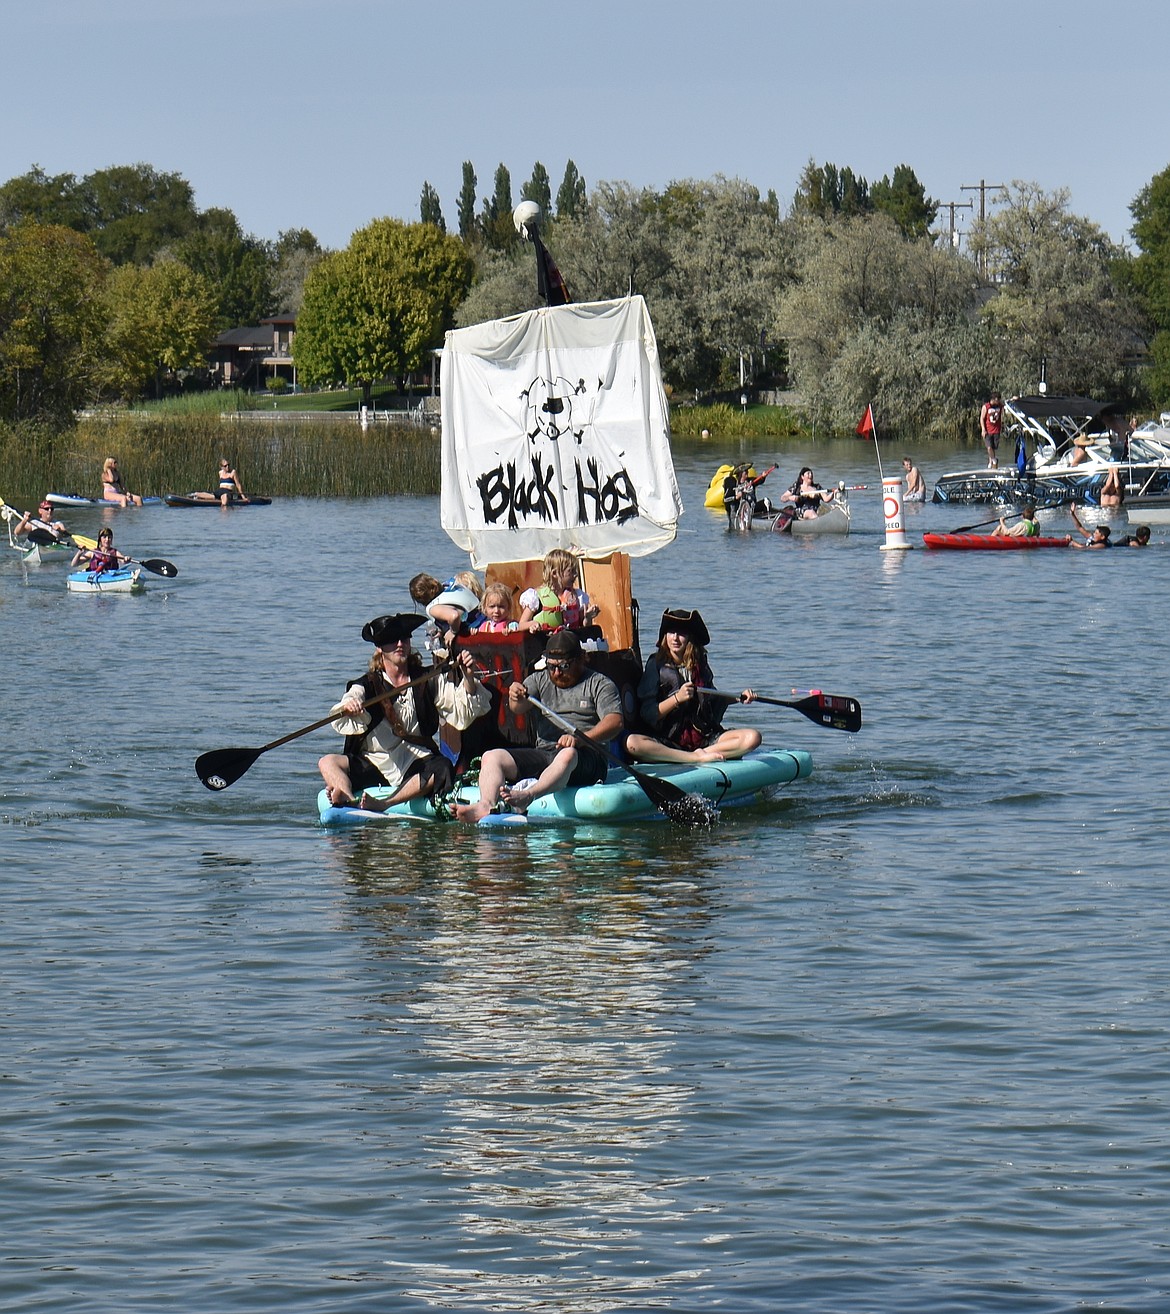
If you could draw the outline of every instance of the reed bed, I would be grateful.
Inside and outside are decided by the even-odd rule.
[[[357,424],[292,420],[264,425],[211,415],[86,417],[73,429],[57,433],[34,429],[0,430],[0,497],[21,506],[50,491],[100,496],[100,473],[104,457],[116,455],[126,488],[146,496],[216,489],[219,458],[226,457],[239,474],[246,492],[270,496],[368,497],[393,494],[426,495],[438,493],[440,478],[440,440],[431,430],[384,424],[363,429]]]

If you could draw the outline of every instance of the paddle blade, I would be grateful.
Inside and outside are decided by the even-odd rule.
[[[658,810],[664,813],[671,822],[690,827],[711,826],[718,818],[718,810],[713,803],[699,795],[688,793],[669,780],[638,771],[627,764],[626,768]]]
[[[856,699],[819,693],[788,704],[812,721],[825,727],[855,733],[862,728],[862,713],[860,704]]]
[[[229,748],[212,751],[201,755],[195,762],[195,770],[202,784],[211,791],[221,791],[227,788],[247,772],[264,750],[247,748]]]
[[[161,559],[148,559],[137,562],[144,568],[153,573],[170,578],[178,575],[177,567],[171,562]]]

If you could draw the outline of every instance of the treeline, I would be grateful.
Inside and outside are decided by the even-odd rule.
[[[516,198],[503,163],[482,198],[473,165],[464,163],[456,233],[449,234],[436,190],[424,183],[418,223],[382,218],[355,233],[344,251],[326,252],[306,229],[268,241],[244,234],[229,210],[198,211],[184,179],[137,164],[78,178],[32,172],[0,186],[0,419],[66,421],[82,405],[99,398],[137,399],[185,377],[196,381],[215,333],[283,310],[297,315],[296,362],[301,381],[359,386],[425,369],[446,328],[528,309],[538,302],[532,249],[518,238],[511,218],[515,199],[532,199],[543,211],[542,234],[578,302],[640,292],[649,304],[674,402],[738,393],[742,367],[753,384],[789,383],[811,422],[846,429],[872,401],[886,429],[945,436],[966,430],[977,404],[993,388],[1010,393],[1033,390],[1043,374],[1051,391],[1085,392],[1149,409],[1170,404],[1170,168],[1155,177],[1132,203],[1136,254],[1117,246],[1090,220],[1070,213],[1067,193],[1017,181],[971,230],[961,251],[935,229],[938,207],[906,164],[872,184],[849,169],[809,161],[789,205],[740,179],[682,180],[660,190],[604,181],[590,190],[570,159],[554,197],[549,172],[538,162]]]

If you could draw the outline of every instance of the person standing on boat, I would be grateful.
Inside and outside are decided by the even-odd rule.
[[[989,469],[998,468],[998,446],[1002,435],[1003,407],[1001,395],[994,391],[988,401],[983,404],[980,414],[980,429],[983,442],[987,452]]]
[[[719,712],[725,704],[702,696],[702,690],[714,688],[714,678],[707,660],[708,630],[698,610],[665,610],[662,616],[657,650],[647,659],[637,693],[641,718],[652,734],[632,733],[625,740],[628,756],[638,761],[691,763],[738,759],[759,746],[762,737],[755,728],[724,730]],[[748,688],[739,696],[742,702],[753,702],[754,692]]]
[[[836,489],[825,490],[815,480],[814,472],[808,467],[803,467],[794,482],[780,497],[780,501],[793,505],[795,516],[802,518],[815,518],[821,505],[829,503],[834,496]]]
[[[450,671],[441,673],[436,667],[426,668],[411,648],[411,634],[426,618],[415,614],[382,615],[364,625],[361,637],[376,648],[365,674],[348,684],[345,695],[332,709],[337,716],[332,728],[346,736],[344,752],[324,755],[317,764],[332,806],[352,806],[360,793],[362,807],[380,812],[393,803],[449,790],[453,779],[452,765],[434,740],[441,719],[462,732],[491,708],[489,694],[473,676],[474,665],[470,653],[460,654]],[[432,673],[433,677],[393,698],[364,707],[369,700]],[[386,799],[376,799],[363,792],[374,785],[389,785],[394,792]]]
[[[624,729],[620,693],[612,679],[587,667],[579,638],[567,629],[552,634],[544,654],[544,669],[536,669],[522,683],[514,682],[507,691],[510,711],[534,717],[536,738],[535,747],[490,748],[482,757],[479,785],[481,799],[473,804],[456,805],[458,819],[476,823],[503,803],[512,811],[525,812],[535,799],[560,789],[597,783],[605,778],[608,763],[601,752],[591,752],[580,737],[605,745]],[[576,727],[578,736],[563,731],[527,702],[530,694]],[[531,778],[534,783],[518,789],[507,786]]]
[[[143,506],[143,498],[139,495],[128,492],[123,485],[116,458],[110,457],[103,462],[101,500],[113,502],[124,508],[131,504],[139,507]]]
[[[925,502],[927,490],[925,482],[920,472],[909,456],[903,457],[902,462],[906,480],[906,493],[903,501]]]
[[[71,563],[71,569],[83,564],[88,571],[95,574],[129,564],[132,559],[114,548],[112,530],[108,527],[104,527],[99,531],[96,548],[80,548],[75,554]]]
[[[229,460],[225,457],[220,459],[218,478],[218,496],[222,506],[226,507],[229,503],[237,498],[246,503],[250,501],[243,489],[236,470],[230,466]]]
[[[1010,528],[1006,527],[1005,518],[1001,516],[997,526],[992,531],[992,536],[1013,536],[1034,537],[1039,535],[1039,527],[1036,517],[1036,508],[1034,504],[1030,503],[1024,505],[1017,523]]]

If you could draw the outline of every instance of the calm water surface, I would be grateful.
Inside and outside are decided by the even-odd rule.
[[[633,566],[647,644],[663,606],[699,606],[709,624],[720,683],[778,695],[810,685],[861,699],[867,727],[856,737],[821,730],[785,708],[735,709],[731,718],[814,754],[815,774],[767,806],[728,814],[711,833],[660,825],[489,833],[452,826],[404,826],[333,835],[315,825],[316,758],[336,742],[328,730],[270,752],[225,794],[204,791],[191,765],[208,748],[262,744],[320,717],[368,657],[360,626],[376,613],[407,608],[410,575],[465,565],[439,528],[437,499],[296,500],[246,512],[151,510],[108,513],[124,550],[175,560],[181,573],[136,598],[67,596],[61,566],[0,565],[7,676],[0,766],[3,938],[0,960],[0,1308],[25,1311],[752,1310],[1164,1310],[1170,1301],[1170,891],[1165,602],[1170,557],[1164,529],[1146,553],[885,554],[878,493],[854,493],[856,532],[843,540],[732,536],[701,501],[715,465],[739,451],[713,447],[678,457],[686,514],[675,545]],[[771,485],[808,459],[822,478],[878,484],[871,444],[788,451]],[[908,534],[979,520],[981,508],[908,507]],[[968,461],[920,452],[928,476]],[[70,527],[93,534],[103,513],[76,512]]]

